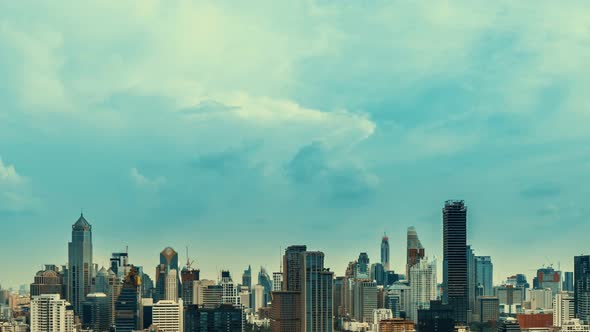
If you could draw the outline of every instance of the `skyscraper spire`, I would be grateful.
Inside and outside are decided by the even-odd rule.
[[[81,214],[77,221],[72,225],[72,240],[68,245],[68,270],[67,299],[73,306],[76,314],[81,315],[81,306],[91,289],[93,273],[92,250],[93,252],[92,241],[92,225],[86,220],[81,211]]]

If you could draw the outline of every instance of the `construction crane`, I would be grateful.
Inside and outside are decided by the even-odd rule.
[[[186,254],[187,258],[186,267],[189,271],[190,269],[191,271],[192,265],[195,261],[193,260],[191,261],[189,257],[189,253],[188,246],[186,246]]]

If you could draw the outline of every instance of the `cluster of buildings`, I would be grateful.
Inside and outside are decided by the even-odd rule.
[[[72,227],[72,239],[68,247],[68,263],[62,266],[48,265],[34,276],[28,290],[23,287],[17,291],[0,290],[0,332],[149,331],[178,332],[224,331],[323,332],[341,331],[408,332],[503,331],[590,331],[590,255],[575,256],[573,272],[563,272],[548,265],[537,270],[531,287],[523,273],[511,276],[495,284],[493,278],[493,264],[490,256],[478,256],[467,240],[467,208],[463,201],[446,201],[442,210],[443,241],[442,280],[437,280],[438,260],[428,254],[414,227],[408,227],[405,271],[398,273],[391,268],[389,238],[384,234],[380,247],[380,260],[372,263],[367,252],[362,252],[346,266],[343,275],[338,276],[326,266],[324,252],[310,250],[304,245],[293,245],[285,249],[280,270],[270,274],[262,267],[255,273],[249,265],[238,281],[234,281],[229,271],[221,271],[217,280],[201,279],[200,272],[190,260],[181,268],[177,251],[170,247],[162,249],[153,280],[141,266],[131,264],[127,251],[113,253],[108,267],[98,267],[93,261],[92,227],[82,214]]]

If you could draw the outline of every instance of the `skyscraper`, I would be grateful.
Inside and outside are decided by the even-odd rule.
[[[140,287],[141,281],[133,265],[126,276],[119,295],[117,298],[115,305],[115,327],[117,332],[130,332],[138,329],[140,324],[139,315],[139,305],[141,301]]]
[[[38,271],[34,278],[34,282],[30,286],[30,296],[32,297],[44,294],[59,294],[61,298],[65,298],[65,294],[63,294],[63,275],[55,265],[46,265],[44,270]]]
[[[564,272],[564,276],[563,280],[562,289],[563,291],[572,292],[574,291],[574,284],[573,279],[574,281],[573,274],[575,273],[571,272]]]
[[[467,295],[468,281],[467,256],[466,241],[467,243],[467,209],[463,200],[450,200],[445,202],[445,205],[442,211],[443,215],[443,253],[444,257],[443,266],[443,302],[448,304],[453,308],[454,320],[459,323],[466,323],[469,304]]]
[[[262,266],[258,275],[258,284],[264,287],[263,301],[264,305],[262,306],[266,306],[271,300],[270,293],[271,295],[272,287],[272,282],[269,275],[263,267]]]
[[[357,278],[366,279],[370,278],[370,268],[369,270],[370,265],[370,261],[367,253],[365,252],[361,252],[357,261],[357,263],[356,268],[357,268],[355,277]]]
[[[171,301],[163,300],[152,305],[152,323],[158,327],[160,332],[183,332],[184,328],[183,319],[183,302],[181,298],[177,301]]]
[[[475,308],[477,294],[476,293],[477,288],[476,285],[476,265],[474,252],[470,245],[468,245],[466,254],[467,262],[467,279],[468,289],[467,287],[468,306],[469,310],[468,315],[468,321],[471,313],[472,315]]]
[[[177,270],[175,269],[170,269],[167,273],[165,279],[165,296],[164,300],[177,302],[179,297],[178,298],[177,280],[178,276],[177,275]]]
[[[416,323],[418,320],[418,309],[429,309],[431,301],[437,299],[436,259],[428,263],[428,259],[424,259],[410,269],[411,281],[410,285],[411,289],[411,317]]]
[[[96,332],[109,332],[111,325],[111,304],[107,295],[103,293],[88,293],[86,299],[86,300],[82,305],[82,327]]]
[[[333,332],[333,273],[324,268],[324,253],[318,251],[314,252],[307,251],[301,253],[302,267],[302,295],[301,299],[302,309],[302,325],[304,331],[325,332]]]
[[[168,275],[169,271],[173,269],[177,271],[176,277],[177,279],[176,286],[177,296],[182,296],[182,289],[180,281],[180,277],[178,273],[179,269],[178,260],[178,254],[174,249],[170,247],[166,247],[160,254],[160,263],[156,269],[156,302],[160,300],[166,299],[166,276]]]
[[[576,317],[588,324],[590,321],[590,255],[574,256],[574,287],[575,309]]]
[[[353,307],[354,317],[357,321],[371,323],[373,322],[373,310],[378,309],[378,291],[376,283],[373,281],[367,279],[365,280],[356,280],[353,285]]]
[[[552,291],[552,295],[556,295],[562,288],[561,271],[556,271],[551,266],[547,267],[543,267],[537,270],[537,274],[533,281],[534,289],[543,289],[550,288]]]
[[[60,294],[45,294],[34,297],[31,302],[31,332],[75,332],[74,317],[73,307],[65,300],[60,298]]]
[[[187,264],[181,271],[182,288],[182,294],[183,304],[188,305],[193,304],[193,288],[194,282],[200,279],[200,270],[192,268],[191,264]]]
[[[307,247],[304,245],[293,245],[295,246],[290,246],[285,250],[285,254],[283,259],[284,281],[284,290],[297,292],[301,291],[302,279],[302,262],[300,258],[300,254],[306,251]]]
[[[409,278],[409,271],[411,267],[419,262],[425,255],[425,251],[419,239],[415,228],[413,226],[408,228],[407,233],[407,253],[406,274],[406,278]]]
[[[564,322],[575,318],[575,306],[573,292],[560,292],[555,296],[553,304],[553,326],[560,327],[562,326]]]
[[[381,263],[386,271],[390,271],[390,253],[389,238],[384,233],[381,244]]]
[[[248,269],[244,270],[243,274],[242,275],[242,285],[246,286],[250,289],[252,289],[252,274],[251,267],[249,264]]]
[[[92,244],[92,227],[81,213],[79,218],[72,227],[72,240],[69,244],[68,249],[69,254],[68,267],[68,275],[67,279],[68,285],[67,299],[73,306],[75,313],[79,314],[86,295],[91,292],[93,273],[92,253],[93,249]]]
[[[476,285],[477,288],[479,285],[483,286],[483,296],[493,296],[493,265],[490,256],[475,256],[475,265]]]

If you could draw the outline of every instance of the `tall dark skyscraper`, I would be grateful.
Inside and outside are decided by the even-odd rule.
[[[390,271],[390,252],[389,239],[385,233],[384,235],[381,244],[381,263],[386,271]]]
[[[466,323],[469,304],[468,297],[468,287],[467,236],[467,208],[462,200],[450,200],[445,202],[445,205],[442,211],[443,215],[443,253],[444,257],[443,264],[443,302],[448,304],[454,309],[454,318],[456,322]]]
[[[306,251],[307,247],[304,245],[294,245],[287,248],[284,255],[283,260],[284,290],[289,291],[301,292],[302,280],[303,276],[301,275],[302,267],[302,262],[300,258],[300,254]]]
[[[140,288],[141,280],[135,268],[132,266],[129,272],[126,276],[120,293],[117,298],[115,305],[115,331],[120,332],[130,332],[139,328],[140,321],[139,318],[139,304],[141,300]]]
[[[91,291],[93,272],[92,253],[93,249],[92,242],[92,227],[81,213],[79,218],[72,227],[72,240],[69,244],[68,248],[69,258],[68,262],[67,289],[67,299],[72,305],[76,314],[81,315],[81,305],[85,300],[86,295]]]
[[[574,256],[574,293],[575,311],[576,317],[586,322],[590,322],[590,255]]]

